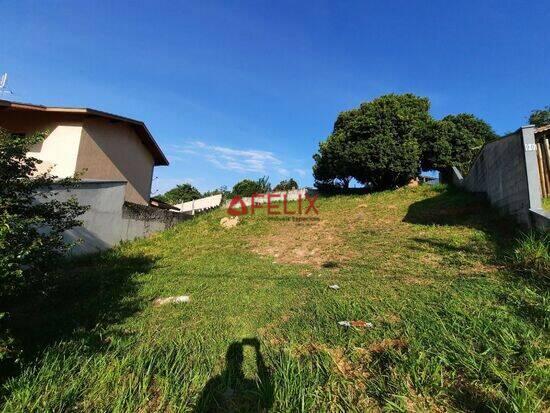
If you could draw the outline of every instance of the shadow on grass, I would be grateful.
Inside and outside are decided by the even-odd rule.
[[[479,196],[467,193],[452,187],[441,187],[438,194],[434,197],[415,202],[409,208],[403,222],[423,225],[460,226],[473,228],[483,232],[493,247],[493,253],[500,262],[505,257],[512,245],[514,236],[518,234],[518,228],[511,218],[500,216],[498,212],[490,207],[488,203]],[[448,242],[424,238],[415,238],[414,240],[419,246],[428,245],[443,253],[455,252],[476,253],[475,245],[458,246]]]
[[[546,319],[540,300],[544,301],[542,292],[545,288],[541,281],[531,277],[525,277],[515,271],[510,263],[509,256],[515,245],[515,238],[520,234],[520,228],[511,217],[503,216],[480,197],[451,187],[446,189],[442,188],[436,196],[416,202],[410,206],[403,222],[433,226],[460,226],[472,228],[482,232],[486,241],[481,244],[475,239],[457,243],[453,240],[418,237],[412,239],[411,247],[420,250],[435,250],[447,260],[457,259],[457,265],[471,265],[468,259],[472,257],[481,260],[489,258],[489,262],[498,266],[501,279],[505,281],[503,289],[493,298],[502,305],[506,305],[516,316],[539,328],[546,326]],[[459,376],[451,387],[451,394],[455,406],[461,410],[472,411],[490,411],[502,409],[504,401],[485,389],[475,378]],[[534,298],[529,301],[525,291],[530,291]],[[503,406],[506,411],[511,406]]]
[[[270,373],[264,362],[260,349],[260,344],[257,338],[248,338],[241,341],[231,343],[226,354],[226,366],[222,373],[208,381],[204,388],[196,405],[195,412],[250,412],[267,411],[273,404],[273,387]],[[257,380],[247,379],[244,375],[242,366],[244,358],[243,346],[250,346],[254,349],[257,374]]]
[[[148,272],[154,266],[154,260],[144,256],[127,256],[114,250],[100,254],[71,259],[64,262],[59,273],[52,282],[51,288],[45,293],[36,292],[21,299],[9,309],[10,319],[10,331],[23,360],[30,360],[51,344],[63,341],[79,341],[84,343],[89,351],[101,351],[109,344],[102,338],[102,332],[110,325],[119,323],[139,310],[143,304],[136,296],[137,286],[135,274]],[[0,381],[17,373],[17,366],[13,363],[4,367],[4,372],[0,377]]]

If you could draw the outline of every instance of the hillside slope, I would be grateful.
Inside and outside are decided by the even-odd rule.
[[[224,229],[218,224],[225,211],[208,214],[150,238],[128,243],[108,253],[67,263],[61,274],[61,288],[55,294],[23,304],[14,315],[24,352],[20,371],[14,372],[1,391],[4,411],[262,411],[371,411],[381,410],[438,411],[541,411],[549,407],[546,390],[549,384],[548,292],[515,275],[503,265],[503,255],[510,246],[511,225],[470,195],[424,186],[369,195],[322,198],[318,203],[320,221],[301,223],[268,219],[264,213],[246,217],[236,228]],[[189,294],[190,303],[153,307],[154,298]],[[342,320],[360,320],[372,323],[372,328],[338,326]],[[339,291],[328,288],[332,284],[340,285]]]

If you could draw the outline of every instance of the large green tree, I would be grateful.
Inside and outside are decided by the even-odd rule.
[[[529,118],[529,123],[534,125],[538,127],[545,125],[550,124],[550,106],[546,106],[545,108],[541,109],[533,110],[530,115]]]
[[[422,148],[422,167],[426,170],[436,170],[443,171],[455,165],[463,174],[468,171],[475,157],[485,143],[498,138],[489,124],[471,114],[462,113],[457,115],[449,115],[438,121],[429,121],[419,133],[418,138]]]
[[[168,191],[164,194],[156,197],[162,201],[172,204],[177,204],[201,198],[202,196],[200,192],[192,185],[187,183],[183,183],[185,184],[178,185],[174,188]]]
[[[384,189],[404,184],[418,175],[420,168],[420,149],[417,139],[418,133],[431,119],[429,112],[429,99],[409,94],[398,95],[390,94],[362,104],[359,108],[341,113],[336,120],[333,132],[326,141],[321,143],[318,153],[314,155],[314,175],[317,186],[332,182],[341,182],[345,188],[351,178],[377,189]]]

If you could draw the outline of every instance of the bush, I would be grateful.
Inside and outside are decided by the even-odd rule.
[[[229,191],[225,185],[220,186],[220,187],[213,190],[207,191],[203,193],[202,197],[207,197],[221,194],[222,196],[222,200],[224,200],[230,197],[231,195],[231,191]]]
[[[288,179],[290,180],[283,180],[278,184],[277,184],[273,190],[276,191],[288,191],[298,189],[298,183],[292,178]]]
[[[534,125],[538,127],[545,125],[550,124],[550,106],[546,106],[545,108],[541,109],[533,110],[530,115],[529,118],[529,123]]]
[[[513,265],[519,272],[537,277],[545,278],[546,280],[550,279],[550,233],[544,233],[535,231],[531,231],[522,235],[516,242],[516,245],[510,258]]]
[[[28,137],[12,134],[0,128],[0,208],[0,330],[0,360],[5,359],[10,350],[11,338],[5,334],[9,326],[9,307],[23,294],[30,291],[38,293],[50,287],[49,282],[53,278],[51,273],[62,256],[72,246],[66,244],[63,239],[64,231],[80,224],[77,218],[87,209],[78,204],[75,198],[62,202],[54,199],[55,193],[77,185],[77,179],[65,179],[57,180],[54,176],[37,172],[37,166],[42,161],[25,155],[32,145],[40,142],[45,138],[45,134],[38,134]]]
[[[158,199],[164,202],[171,204],[177,204],[201,198],[202,196],[198,189],[190,184],[186,183],[184,184],[178,185],[174,188],[168,191],[164,194],[156,197]]]
[[[271,191],[271,185],[268,177],[263,177],[255,181],[248,179],[243,180],[237,183],[233,188],[232,192],[232,196],[250,197],[254,194],[266,193]]]

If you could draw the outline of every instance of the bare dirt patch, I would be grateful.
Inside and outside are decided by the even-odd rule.
[[[407,341],[400,339],[385,339],[373,343],[368,347],[369,352],[374,353],[382,353],[388,350],[403,351],[407,349],[408,345]]]
[[[300,225],[290,221],[279,222],[275,224],[269,234],[251,241],[252,250],[260,255],[274,257],[277,263],[296,264],[307,264],[317,267],[323,267],[327,263],[332,263],[326,267],[337,268],[341,263],[357,256],[357,252],[352,250],[344,241],[341,226],[337,225],[328,225],[326,220]]]

